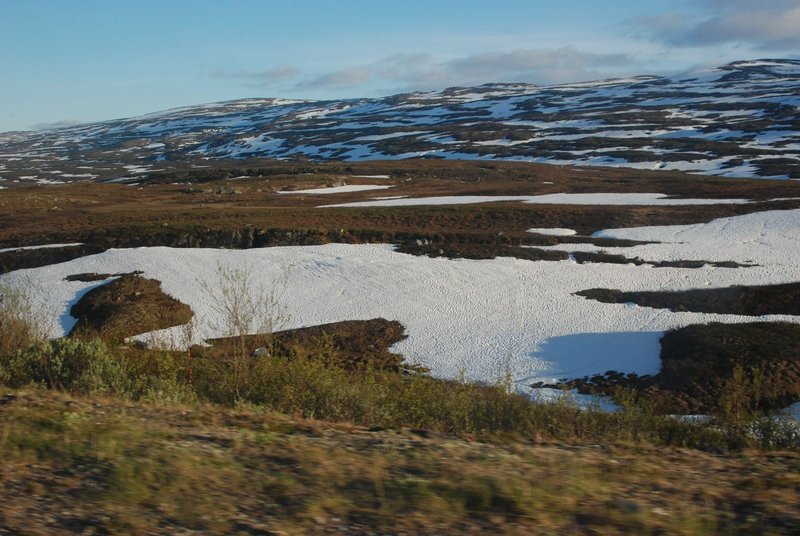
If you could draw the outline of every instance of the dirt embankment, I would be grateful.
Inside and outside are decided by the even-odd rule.
[[[359,370],[369,368],[398,372],[409,371],[424,371],[425,369],[404,363],[404,357],[388,350],[391,346],[407,337],[403,326],[400,322],[378,318],[369,320],[352,320],[281,331],[269,334],[261,334],[213,339],[206,341],[212,345],[205,348],[197,346],[191,348],[192,355],[199,357],[223,359],[234,353],[246,355],[273,355],[291,359],[298,358],[319,360],[333,366],[342,367],[348,370]]]

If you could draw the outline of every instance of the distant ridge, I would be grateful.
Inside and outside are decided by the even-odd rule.
[[[516,160],[549,163],[680,170],[713,175],[800,179],[800,60],[764,59],[735,62],[713,69],[673,77],[643,76],[544,87],[519,83],[487,84],[469,88],[454,87],[439,91],[401,94],[383,98],[318,101],[254,98],[179,108],[132,118],[36,132],[0,133],[0,186],[13,180],[50,182],[99,179],[95,168],[112,167],[124,175],[134,176],[169,168],[172,163],[198,159],[267,158],[356,161],[361,160],[423,158]]]

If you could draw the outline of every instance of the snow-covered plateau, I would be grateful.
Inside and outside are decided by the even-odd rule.
[[[735,261],[748,267],[657,268],[647,265],[578,264],[571,261],[532,261],[510,258],[475,260],[420,257],[397,252],[391,245],[350,245],[296,246],[241,250],[156,248],[114,249],[59,264],[12,272],[1,277],[2,283],[40,289],[38,307],[48,319],[50,336],[62,336],[76,323],[69,313],[70,306],[98,283],[68,282],[65,276],[81,273],[117,273],[141,270],[144,276],[161,281],[166,292],[191,306],[197,318],[191,343],[222,335],[212,327],[221,324],[220,310],[206,289],[218,281],[219,267],[234,267],[249,271],[259,286],[280,290],[281,304],[290,319],[282,328],[291,328],[345,320],[382,317],[403,322],[409,337],[392,348],[408,360],[429,367],[436,377],[453,378],[463,373],[471,380],[496,380],[508,367],[520,391],[532,382],[582,377],[611,370],[651,375],[659,370],[659,340],[665,330],[708,321],[737,322],[772,320],[800,322],[800,317],[777,315],[758,317],[677,312],[625,304],[605,304],[575,296],[574,292],[599,287],[626,290],[675,290],[800,282],[800,210],[783,210],[719,219],[704,224],[605,230],[598,235],[657,243],[614,249],[623,255],[651,260],[700,259],[711,261]],[[144,335],[146,340],[173,345],[187,344],[186,330],[179,327]],[[562,228],[553,234],[566,234]]]
[[[144,116],[44,131],[0,133],[1,186],[31,175],[40,184],[82,180],[110,180],[134,176],[143,180],[192,161],[262,158],[354,161],[423,158],[497,160],[661,170],[680,170],[698,174],[743,177],[799,179],[800,171],[800,59],[735,62],[712,69],[672,77],[650,76],[551,86],[498,83],[469,88],[450,88],[440,91],[408,93],[386,97],[322,101],[270,99],[247,99],[179,108]]]

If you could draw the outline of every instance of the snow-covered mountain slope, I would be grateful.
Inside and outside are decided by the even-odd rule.
[[[800,178],[800,60],[761,60],[732,63],[715,69],[671,78],[649,76],[545,87],[522,84],[492,84],[471,88],[452,88],[437,92],[402,94],[384,98],[331,101],[296,101],[273,99],[249,99],[182,108],[140,117],[39,132],[0,133],[0,186],[13,180],[46,182],[107,178],[109,169],[132,178],[185,160],[264,157],[322,160],[366,160],[420,157],[456,159],[498,159],[585,165],[620,166],[648,169],[674,169],[713,175]]]

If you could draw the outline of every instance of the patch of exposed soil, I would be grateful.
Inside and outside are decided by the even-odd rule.
[[[800,315],[800,282],[787,284],[758,286],[737,286],[714,289],[695,289],[683,291],[661,291],[623,292],[619,290],[598,288],[579,291],[576,295],[606,303],[633,303],[640,306],[655,308],[668,309],[674,312],[682,311],[753,316],[772,314]]]
[[[0,252],[0,274],[27,268],[34,268],[63,262],[104,251],[106,248],[96,245],[81,245],[59,248],[25,249],[4,252]]]
[[[534,261],[555,261],[566,260],[569,256],[563,251],[547,250],[530,247],[521,247],[508,244],[478,244],[466,242],[447,242],[440,244],[417,240],[413,243],[400,245],[397,250],[401,252],[417,255],[426,255],[430,257],[438,257],[476,259],[493,259],[497,257],[514,257]]]
[[[681,268],[696,269],[705,266],[711,266],[719,268],[737,268],[752,267],[757,265],[751,264],[744,264],[733,261],[724,261],[718,262],[702,260],[657,261],[650,261],[644,260],[638,257],[630,258],[617,254],[612,254],[605,252],[572,252],[573,258],[580,264],[588,263],[629,264],[633,264],[637,266],[648,265],[658,268],[666,267],[669,268]]]
[[[66,276],[64,280],[72,282],[78,281],[79,282],[89,282],[102,281],[114,277],[118,277],[129,274],[123,273],[108,274],[104,273],[81,273],[79,274],[74,274]],[[140,275],[144,272],[138,271],[128,273],[134,275]]]
[[[134,335],[188,323],[193,315],[189,306],[164,293],[159,281],[145,278],[135,274],[125,274],[111,282],[87,292],[70,310],[70,314],[79,319],[69,336],[84,338],[99,337],[108,340],[118,341]]]
[[[394,371],[423,371],[423,368],[407,364],[401,355],[388,351],[392,345],[406,338],[405,329],[400,322],[378,318],[369,320],[352,320],[282,331],[271,334],[248,335],[244,337],[228,337],[207,340],[211,348],[193,347],[191,354],[209,358],[229,356],[231,352],[249,355],[262,353],[290,358],[305,358],[322,360],[330,364],[352,370],[364,369],[368,367]]]

